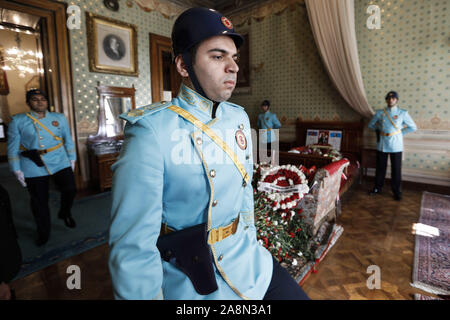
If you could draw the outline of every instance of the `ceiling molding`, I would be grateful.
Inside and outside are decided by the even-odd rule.
[[[238,13],[249,9],[255,6],[261,5],[272,0],[215,0],[217,1],[209,0],[167,0],[175,4],[184,7],[205,7],[212,8],[220,12],[225,15],[230,15]]]

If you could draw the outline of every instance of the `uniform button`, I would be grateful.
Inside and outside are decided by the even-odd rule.
[[[216,175],[216,172],[214,169],[210,171],[210,175],[213,179]]]
[[[244,230],[246,230],[250,227],[247,226],[245,226]]]
[[[247,183],[246,184],[245,179],[242,184],[243,187],[246,187]]]
[[[246,155],[246,160],[249,160],[250,156],[248,155]]]
[[[244,125],[242,124],[240,124],[239,127],[240,130],[243,130],[244,129]]]
[[[218,200],[214,200],[212,204],[213,208],[214,207],[218,204]]]
[[[199,146],[200,145],[202,144],[202,140],[199,136],[196,140],[196,142]]]
[[[42,148],[46,147],[44,145],[40,145],[41,149]]]
[[[221,261],[223,258],[223,254],[219,256],[218,261]]]

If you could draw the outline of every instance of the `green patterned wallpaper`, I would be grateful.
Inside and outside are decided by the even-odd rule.
[[[399,106],[406,108],[416,121],[421,129],[437,129],[450,130],[449,86],[450,66],[449,34],[450,30],[450,1],[444,0],[355,0],[355,16],[358,47],[363,78],[368,99],[373,108],[377,109],[385,106],[384,97],[389,90],[395,90],[399,92],[400,99]],[[368,29],[365,22],[369,16],[366,12],[367,7],[372,4],[378,6],[381,10],[381,29]]]
[[[449,46],[448,42],[449,28],[449,4],[447,0],[355,0],[356,31],[363,78],[369,102],[375,109],[384,106],[384,94],[391,89],[396,89],[400,95],[400,106],[409,110],[420,129],[445,131],[450,129],[449,101]],[[356,120],[361,117],[347,105],[333,86],[323,66],[312,35],[305,7],[296,5],[294,10],[287,9],[281,14],[268,16],[264,20],[242,27],[242,31],[249,31],[252,73],[250,93],[235,93],[230,101],[244,106],[253,120],[260,111],[258,106],[263,99],[271,99],[273,111],[283,118],[292,120],[296,118],[328,120]],[[136,105],[141,106],[151,102],[149,55],[149,32],[169,36],[173,22],[155,11],[149,13],[142,10],[135,4],[130,8],[122,1],[120,12],[111,12],[104,7],[102,0],[64,0],[69,4],[75,4],[81,8],[81,29],[70,31],[74,93],[74,102],[78,136],[83,142],[89,134],[97,133],[97,96],[95,88],[98,80],[104,85],[136,87]],[[139,77],[132,77],[89,72],[85,19],[86,11],[134,24],[138,27]],[[419,170],[424,174],[443,176],[450,181],[450,160],[448,146],[442,148],[438,138],[432,137],[436,141],[432,150],[423,149],[416,152],[405,152],[404,169]],[[366,10],[370,4],[380,5],[382,26],[381,30],[369,30],[366,26],[367,15]],[[257,68],[263,62],[263,68]],[[445,139],[449,135],[440,135]],[[427,134],[424,141],[431,136]]]
[[[442,184],[450,184],[450,119],[449,96],[450,58],[449,41],[450,1],[443,0],[355,0],[355,25],[362,75],[369,103],[375,110],[385,106],[384,96],[390,90],[398,90],[400,97],[400,107],[408,109],[420,129],[417,133],[405,136],[405,148],[403,164],[404,178],[415,181],[438,181]],[[261,22],[254,21],[243,29],[250,32],[251,66],[257,67],[264,62],[263,70],[252,70],[251,94],[234,94],[232,101],[245,107],[251,118],[255,119],[261,101],[267,98],[273,102],[273,110],[280,116],[292,120],[299,116],[305,119],[336,120],[357,120],[360,116],[350,108],[340,96],[329,79],[314,42],[305,7],[297,6],[295,10],[267,17]],[[370,4],[378,5],[381,10],[381,29],[368,30],[366,23],[369,16],[366,11]],[[368,146],[374,146],[374,134],[367,132]]]
[[[419,127],[418,132],[405,136],[405,148],[403,164],[403,172],[410,172],[413,177],[426,177],[447,185],[450,185],[450,110],[449,106],[450,50],[449,44],[450,26],[450,1],[444,0],[355,0],[355,18],[358,48],[363,79],[368,100],[375,110],[385,106],[384,96],[389,89],[399,91],[399,106],[408,110]],[[366,12],[368,5],[378,5],[381,11],[381,29],[367,29],[366,21],[369,16]]]
[[[74,105],[76,117],[78,137],[83,138],[96,133],[97,129],[97,113],[98,107],[96,87],[99,80],[103,85],[130,87],[134,84],[136,91],[136,105],[140,106],[151,103],[150,71],[149,32],[165,36],[170,36],[173,21],[165,18],[159,13],[155,11],[149,13],[142,10],[135,3],[130,9],[123,1],[119,2],[121,9],[117,12],[113,12],[105,8],[102,0],[81,0],[63,1],[59,2],[65,2],[69,5],[78,5],[81,10],[81,29],[70,31],[70,38],[72,65],[74,93]],[[136,25],[137,27],[138,45],[139,77],[124,76],[109,74],[89,72],[88,53],[86,31],[85,15],[86,11]]]
[[[235,93],[231,99],[231,101],[245,107],[251,119],[255,119],[260,110],[260,103],[265,99],[269,99],[271,103],[271,108],[280,118],[295,119],[299,116],[303,119],[340,120],[338,119],[356,120],[360,118],[358,114],[351,109],[333,86],[323,65],[315,44],[312,32],[308,20],[306,8],[302,6],[296,5],[294,10],[286,9],[282,14],[268,16],[260,22],[252,21],[251,25],[238,29],[244,32],[248,31],[250,38],[250,65],[256,67],[264,62],[263,69],[251,71],[251,93]]]

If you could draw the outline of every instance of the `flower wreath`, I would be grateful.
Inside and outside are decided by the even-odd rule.
[[[296,207],[299,200],[303,198],[304,194],[308,193],[309,189],[305,175],[300,169],[293,165],[282,165],[273,167],[262,173],[261,179],[258,183],[258,190],[268,193],[267,197],[273,201],[273,210],[275,211],[280,209],[284,210],[288,210]]]

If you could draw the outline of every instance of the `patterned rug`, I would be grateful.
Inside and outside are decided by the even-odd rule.
[[[423,192],[419,222],[439,229],[439,236],[431,237],[416,235],[415,250],[413,273],[413,281],[412,286],[434,294],[450,295],[450,196],[427,192]]]
[[[444,300],[444,299],[428,296],[420,294],[415,294],[414,296],[415,300]]]

